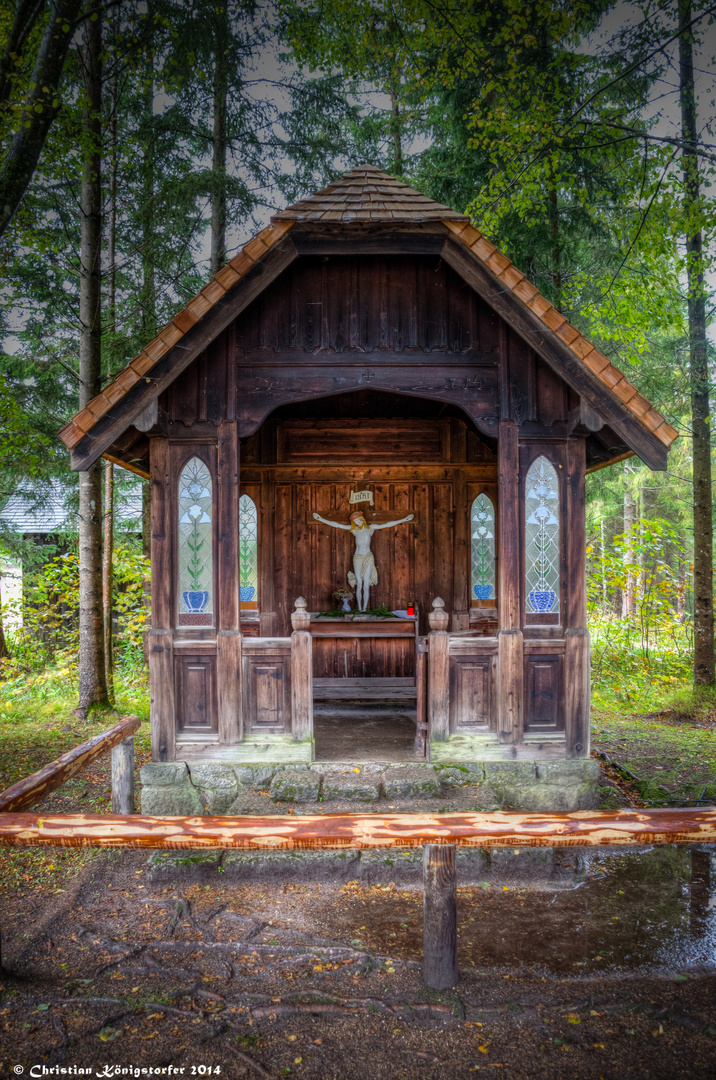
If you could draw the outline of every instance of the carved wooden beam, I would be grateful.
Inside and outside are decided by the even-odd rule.
[[[129,717],[122,720],[109,729],[78,745],[54,761],[0,793],[0,812],[12,813],[13,818],[19,811],[26,810],[40,801],[52,791],[77,774],[91,762],[136,732],[142,723],[138,717]]]
[[[296,816],[195,817],[191,818],[106,815],[44,815],[9,813],[0,815],[0,844],[10,846],[93,846],[114,848],[295,850],[299,849],[394,848],[417,847],[427,844],[452,844],[471,847],[499,846],[538,847],[605,846],[716,843],[716,808],[601,812],[582,811],[568,813],[520,812],[429,814],[355,814]]]

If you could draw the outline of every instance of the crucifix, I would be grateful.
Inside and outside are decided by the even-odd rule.
[[[381,523],[367,523],[362,511],[357,510],[350,514],[350,525],[323,518],[317,511],[312,514],[314,519],[332,527],[351,532],[356,543],[353,558],[353,572],[348,574],[348,579],[351,586],[356,588],[356,599],[359,611],[365,611],[368,606],[369,588],[379,583],[374,556],[371,550],[372,535],[378,530],[390,528],[413,520],[414,515],[410,514],[398,520]]]

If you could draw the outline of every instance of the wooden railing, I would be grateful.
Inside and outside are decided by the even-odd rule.
[[[474,847],[571,847],[716,843],[716,809],[688,809],[597,812],[586,811],[564,812],[424,813],[307,815],[160,817],[133,815],[79,815],[7,813],[0,816],[0,845],[55,845],[72,847],[95,846],[115,848],[287,850],[405,848],[439,845]]]
[[[499,812],[495,813],[290,815],[230,817],[154,817],[133,815],[133,734],[141,726],[138,718],[129,718],[86,742],[0,794],[0,845],[209,850],[213,849],[286,850],[405,848],[423,847],[424,929],[423,969],[425,984],[436,989],[446,989],[457,983],[456,847],[574,847],[678,844],[698,847],[716,842],[716,808],[591,812]],[[24,812],[111,747],[112,751],[113,811],[113,815],[41,815]]]
[[[113,811],[117,813],[132,813],[134,806],[134,760],[133,735],[140,728],[141,720],[136,717],[129,717],[121,720],[111,728],[78,745],[54,761],[0,793],[0,812],[16,812],[28,809],[42,800],[51,792],[76,775],[97,758],[108,750],[112,750],[112,789]]]
[[[232,849],[271,850],[423,847],[424,930],[423,971],[426,986],[444,990],[457,984],[456,847],[531,846],[618,846],[640,844],[704,845],[716,842],[716,809],[554,813],[426,814],[222,817],[154,817],[119,815],[39,815],[24,813],[0,814],[0,844],[15,846],[81,846],[176,849]]]

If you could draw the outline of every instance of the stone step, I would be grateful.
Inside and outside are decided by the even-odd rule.
[[[153,815],[250,814],[285,813],[288,806],[296,813],[337,812],[361,810],[379,812],[409,812],[488,811],[506,808],[543,811],[594,809],[599,807],[599,767],[596,761],[582,759],[551,762],[472,762],[456,764],[324,763],[279,765],[200,762],[149,763],[141,769],[142,813]]]
[[[148,879],[154,881],[197,881],[223,883],[274,880],[338,883],[354,881],[367,885],[419,886],[422,882],[422,848],[361,851],[357,849],[337,851],[279,851],[153,852],[148,859]],[[486,849],[458,848],[456,854],[457,881],[459,886],[494,884],[538,884],[552,888],[571,887],[585,876],[586,864],[583,854],[572,849],[534,848],[500,848]]]

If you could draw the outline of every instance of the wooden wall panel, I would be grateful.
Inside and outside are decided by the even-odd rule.
[[[334,420],[286,420],[280,426],[277,460],[282,463],[330,463],[352,464],[365,460],[373,462],[390,461],[396,459],[419,461],[423,464],[438,463],[449,460],[449,420],[438,420],[428,423],[418,418],[398,418],[393,421],[356,419],[349,422]]]
[[[385,605],[392,609],[405,608],[412,602],[421,609],[421,629],[436,595],[442,596],[449,611],[452,604],[453,572],[453,485],[451,480],[426,484],[407,481],[374,484],[375,506],[383,521],[388,516],[397,519],[414,512],[417,521],[375,533],[372,542],[378,573],[378,584],[371,589],[371,606]],[[312,521],[314,510],[329,518],[347,520],[351,484],[329,482],[308,482],[299,478],[292,482],[277,480],[275,487],[275,515],[273,583],[277,617],[276,634],[290,634],[290,615],[297,596],[304,596],[311,612],[333,608],[332,591],[347,586],[347,575],[352,566],[354,543],[350,533]],[[262,557],[260,596],[271,568]]]
[[[244,731],[251,732],[291,733],[291,702],[290,645],[288,649],[263,648],[255,654],[245,649],[243,657],[244,714]]]
[[[525,677],[525,728],[533,730],[544,728],[562,730],[564,726],[563,713],[563,657],[558,654],[539,654],[525,655],[524,665]]]
[[[496,682],[497,658],[494,651],[488,654],[473,656],[450,656],[450,732],[469,731],[476,729],[497,730],[496,706]]]
[[[327,349],[338,353],[413,350],[461,353],[471,350],[489,355],[495,344],[495,318],[491,310],[463,280],[438,257],[406,256],[305,256],[300,259],[263,293],[236,323],[236,345],[239,356],[265,349],[275,350],[296,349],[311,353]]]
[[[367,677],[390,678],[415,678],[415,641],[411,638],[404,638],[380,640],[363,636],[340,638],[323,638],[313,636],[313,678],[360,678]]]
[[[218,729],[218,715],[216,685],[216,662],[215,657],[203,654],[175,653],[176,677],[177,733],[216,733]]]

